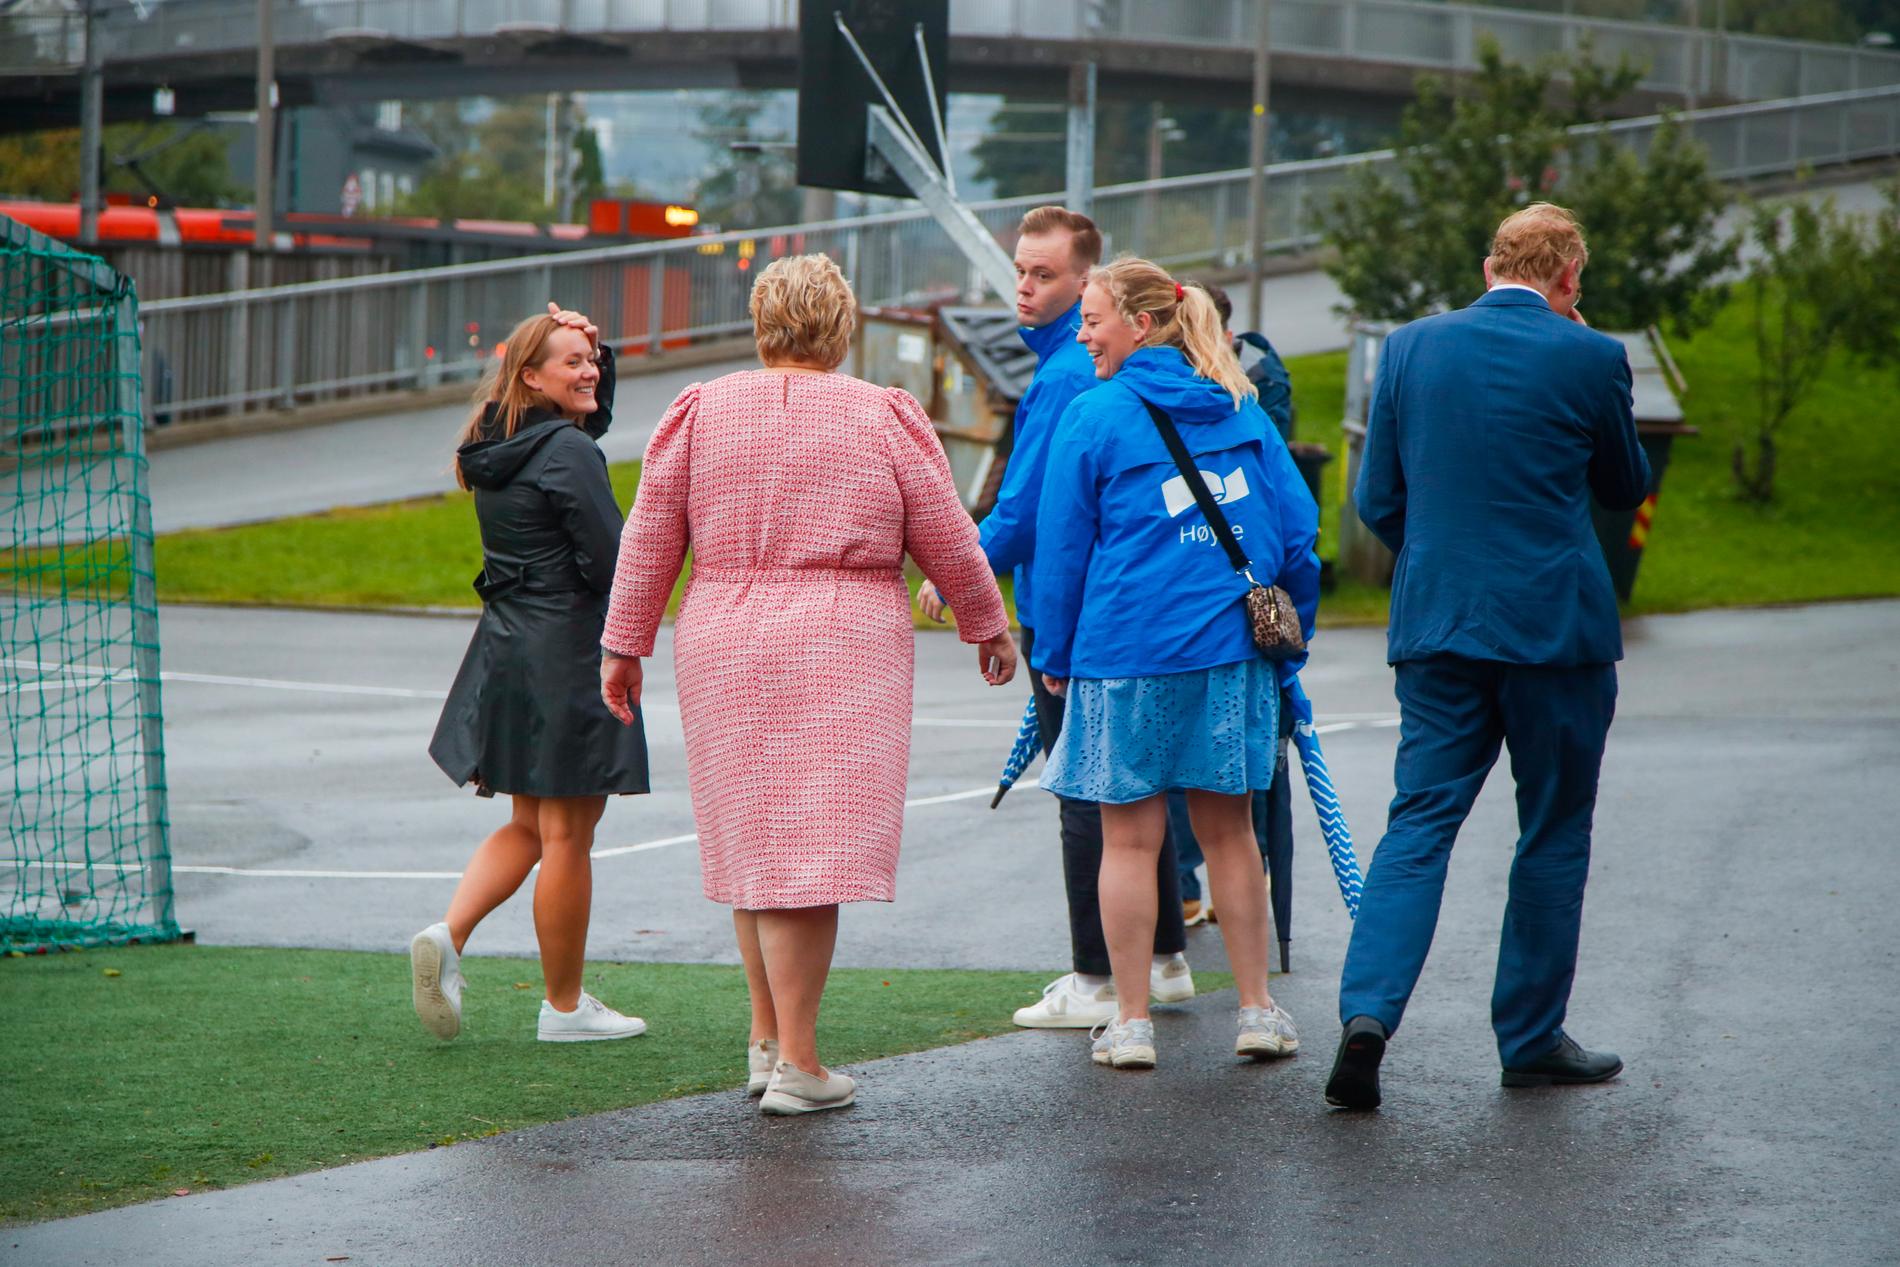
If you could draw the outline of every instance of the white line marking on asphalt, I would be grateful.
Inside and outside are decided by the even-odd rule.
[[[462,872],[406,871],[362,871],[246,868],[224,865],[198,864],[174,864],[171,869],[174,874],[194,874],[279,879],[424,880],[459,880]],[[115,863],[80,863],[13,858],[0,860],[0,868],[11,866],[28,869],[82,870],[86,869],[115,870],[121,873],[142,871],[145,864]],[[595,859],[613,858],[696,842],[697,833],[687,833],[634,844],[593,850],[590,856]],[[995,795],[995,787],[991,785],[974,789],[911,799],[905,802],[905,808],[923,807]],[[1015,786],[1021,788],[1038,787],[1038,779],[1020,780]]]
[[[239,676],[166,670],[160,673],[160,681],[353,696],[445,700],[449,692],[437,690]],[[129,680],[134,676],[130,669],[107,670],[89,665],[50,664],[33,661],[0,660],[0,665],[43,672],[64,672],[75,678]],[[945,728],[1013,729],[1020,725],[1018,720],[932,717],[913,717],[914,726]],[[0,688],[0,694],[37,688],[68,689],[75,684],[70,680],[52,678]],[[644,712],[678,712],[676,704],[649,701],[642,704]]]

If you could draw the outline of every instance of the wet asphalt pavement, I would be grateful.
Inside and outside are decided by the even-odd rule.
[[[762,1120],[738,1092],[648,1106],[420,1154],[0,1233],[0,1261],[11,1263],[553,1263],[1024,1263],[1887,1264],[1900,1262],[1900,1026],[1891,1007],[1900,961],[1893,911],[1900,896],[1900,603],[1872,603],[1636,620],[1604,777],[1571,1032],[1623,1055],[1626,1074],[1603,1088],[1503,1092],[1486,1018],[1513,821],[1508,780],[1496,774],[1460,840],[1432,960],[1386,1063],[1386,1108],[1370,1116],[1330,1114],[1319,1098],[1336,1032],[1333,997],[1347,926],[1302,792],[1297,798],[1295,972],[1273,984],[1308,1043],[1295,1060],[1261,1068],[1231,1059],[1232,994],[1158,1011],[1161,1069],[1150,1075],[1096,1069],[1079,1034],[1029,1033],[862,1066],[860,1104],[816,1119]],[[324,871],[457,869],[494,807],[456,794],[419,759],[434,701],[179,681],[166,684],[177,853],[182,865]],[[1062,969],[1066,951],[1049,797],[1021,788],[993,815],[981,797],[913,807],[896,905],[846,912],[840,962]],[[172,609],[166,612],[167,669],[424,690],[446,685],[466,622]],[[183,872],[180,913],[207,941],[398,947],[448,894],[448,879],[303,878]],[[599,862],[593,953],[603,958],[731,960],[723,910],[699,900],[690,845],[622,854]],[[1376,631],[1335,631],[1318,641],[1307,684],[1319,707],[1332,767],[1366,857],[1390,790],[1390,687]],[[992,724],[919,727],[912,797],[983,786],[1007,746],[1020,692],[976,687],[960,645],[920,639],[918,717]],[[607,848],[662,838],[682,828],[676,727],[654,712],[656,796],[610,806]],[[530,948],[520,898],[479,934],[491,954]],[[1196,966],[1222,965],[1217,932],[1192,933]],[[649,698],[664,706],[668,679],[661,662]]]

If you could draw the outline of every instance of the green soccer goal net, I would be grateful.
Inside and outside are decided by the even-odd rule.
[[[132,283],[106,265],[0,216],[0,705],[7,737],[0,744],[0,807],[8,837],[0,858],[0,948],[17,951],[178,938],[173,908],[161,726],[158,631],[143,434],[137,306]]]

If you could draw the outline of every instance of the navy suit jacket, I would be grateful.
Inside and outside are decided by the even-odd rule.
[[[1591,494],[1612,510],[1634,509],[1646,497],[1651,473],[1634,425],[1629,362],[1621,342],[1555,314],[1541,295],[1520,288],[1489,291],[1469,307],[1409,323],[1390,335],[1381,351],[1356,497],[1360,519],[1398,555],[1389,611],[1388,658],[1393,663],[1443,654],[1520,664],[1566,666],[1614,662],[1623,655],[1617,602],[1591,519]]]

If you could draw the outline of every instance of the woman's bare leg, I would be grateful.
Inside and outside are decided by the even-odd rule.
[[[539,797],[513,795],[510,821],[487,837],[477,849],[460,880],[444,917],[459,955],[475,928],[485,917],[515,893],[542,856],[539,829]]]
[[[1212,900],[1220,916],[1220,928],[1242,1007],[1265,1007],[1273,1005],[1268,990],[1268,897],[1251,816],[1251,797],[1190,790],[1186,797],[1193,828],[1205,856]]]
[[[816,1051],[816,1023],[836,941],[839,909],[836,905],[754,911],[769,992],[775,1012],[780,1058],[815,1076],[825,1076]]]
[[[591,902],[591,847],[596,826],[604,810],[605,797],[541,798],[539,832],[542,844],[541,868],[534,893],[534,915],[548,1002],[559,1011],[571,1011],[577,1006],[580,995]]]
[[[738,945],[744,967],[752,1012],[749,1043],[756,1044],[762,1040],[777,1040],[778,1027],[773,998],[760,941],[758,913],[734,908],[733,916]]]
[[[1159,794],[1134,803],[1101,805],[1103,852],[1098,884],[1102,924],[1119,1003],[1119,1020],[1146,1019],[1149,1015],[1150,980],[1157,915],[1157,868],[1166,828],[1166,797]]]

